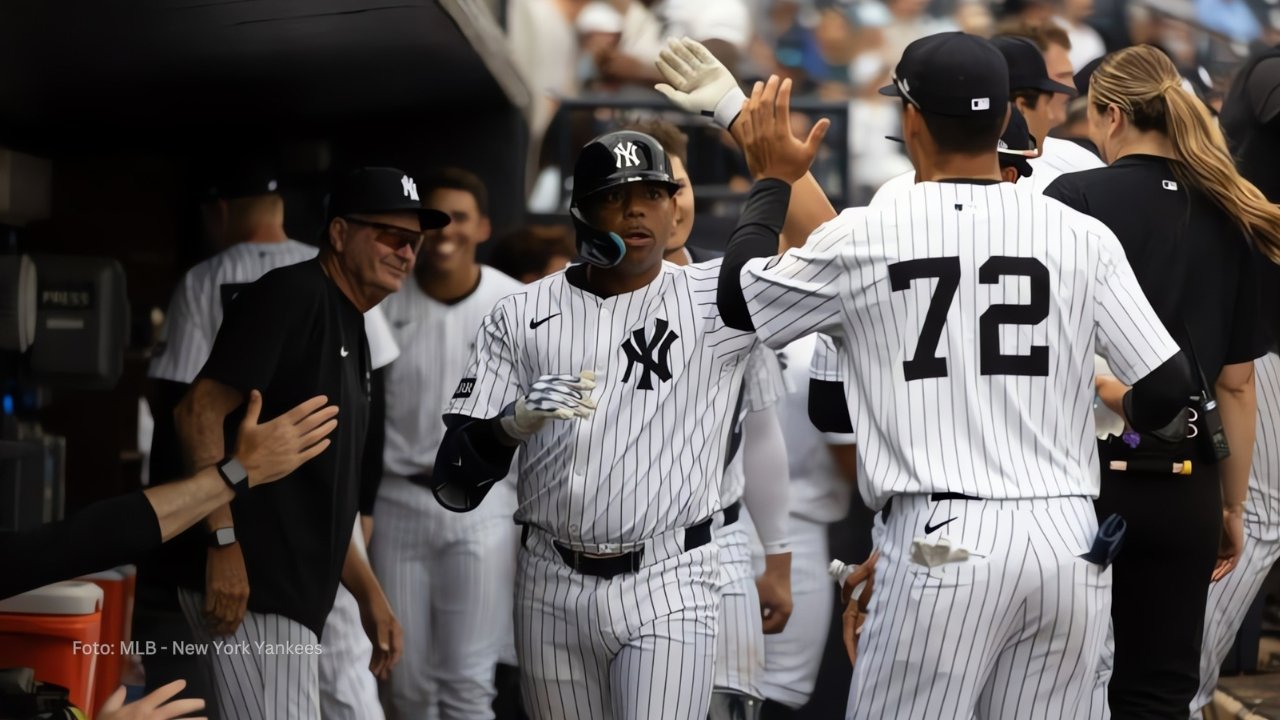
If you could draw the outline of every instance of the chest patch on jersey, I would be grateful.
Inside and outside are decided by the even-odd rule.
[[[620,345],[627,359],[627,366],[621,382],[629,383],[634,370],[638,379],[637,390],[654,390],[652,378],[655,374],[661,382],[669,381],[672,376],[668,361],[671,346],[678,337],[677,333],[669,329],[666,319],[656,319],[653,336],[648,337],[644,328],[632,331],[631,337]]]
[[[470,397],[474,390],[476,378],[463,378],[460,382],[452,397],[454,399],[465,399]]]

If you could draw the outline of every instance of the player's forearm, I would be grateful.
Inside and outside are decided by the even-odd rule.
[[[207,380],[198,380],[179,404],[173,415],[188,474],[192,475],[219,462],[225,455],[225,441],[223,433],[223,424],[226,416],[244,400],[239,392],[222,384]],[[224,504],[211,512],[206,519],[205,526],[210,530],[233,525],[229,505]]]
[[[754,326],[743,294],[741,275],[743,267],[750,259],[777,255],[779,240],[791,195],[791,185],[780,180],[767,178],[755,183],[741,213],[739,222],[730,239],[720,271],[717,298],[718,308],[726,324],[736,329],[753,330]]]
[[[207,467],[190,478],[149,488],[143,491],[157,517],[163,541],[168,541],[183,531],[220,509],[226,512],[226,524],[213,527],[231,526],[229,504],[235,494],[223,480],[215,468]]]
[[[820,225],[835,218],[837,214],[826,195],[811,173],[807,174],[792,186],[791,196],[782,233],[783,242],[786,247],[802,247],[810,236]]]
[[[365,551],[362,539],[354,535],[349,543],[341,575],[342,583],[359,603],[363,604],[376,594],[381,594],[382,590],[370,565]]]
[[[765,567],[764,572],[764,576],[774,577],[789,583],[791,577],[792,555],[790,551],[778,553],[766,554],[764,560]]]
[[[1257,410],[1256,391],[1253,375],[1250,371],[1248,382],[1233,386],[1217,385],[1216,392],[1220,415],[1231,451],[1231,455],[1219,463],[1219,471],[1222,488],[1224,508],[1235,511],[1242,511],[1247,497],[1249,476],[1255,439]]]

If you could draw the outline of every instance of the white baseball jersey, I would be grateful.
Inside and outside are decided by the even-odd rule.
[[[1103,167],[1105,163],[1095,154],[1075,142],[1053,137],[1046,137],[1043,142],[1042,152],[1038,158],[1027,160],[1032,169],[1032,175],[1019,179],[1019,184],[1027,186],[1032,192],[1041,193],[1060,175]]]
[[[680,267],[664,262],[658,278],[637,291],[604,298],[577,287],[567,279],[574,269],[551,275],[500,301],[484,322],[476,341],[476,353],[446,412],[477,418],[495,417],[543,375],[595,370],[597,385],[592,395],[599,407],[590,418],[571,422],[551,422],[523,445],[518,464],[518,522],[531,524],[566,542],[579,544],[634,543],[666,531],[689,527],[714,514],[720,507],[719,489],[732,422],[727,422],[738,399],[748,351],[756,344],[755,334],[726,327],[715,304],[720,260]]]
[[[385,466],[387,473],[405,476],[431,471],[445,429],[441,416],[456,386],[455,382],[466,370],[475,333],[501,298],[524,289],[522,283],[492,268],[482,266],[479,284],[473,292],[455,303],[443,303],[428,296],[414,279],[406,280],[399,291],[387,297],[379,307],[391,325],[393,337],[407,361],[392,364],[387,375]]]
[[[1101,222],[1010,183],[924,183],[897,198],[892,207],[850,209],[818,229],[803,247],[778,258],[751,260],[743,270],[744,293],[760,337],[776,348],[812,332],[830,333],[842,342],[848,400],[863,468],[858,485],[869,506],[878,510],[893,494],[955,492],[991,499],[1098,495],[1099,478],[1092,420],[1094,345],[1124,382],[1133,384],[1178,351],[1141,291],[1118,240]]]
[[[722,507],[743,499],[745,480],[741,443],[751,440],[742,436],[742,423],[747,413],[760,412],[777,404],[786,393],[781,367],[775,354],[766,347],[760,345],[748,355],[741,394],[741,410],[735,419],[731,444],[736,451],[724,474],[720,494]]]
[[[293,240],[278,242],[245,242],[234,245],[192,267],[184,276],[173,294],[161,334],[161,341],[150,362],[148,377],[188,384],[192,383],[207,360],[223,317],[225,304],[244,286],[252,283],[271,270],[309,260],[318,254],[318,248]],[[375,307],[365,314],[365,325],[370,347],[372,365],[375,369],[390,363],[399,353],[379,308]]]

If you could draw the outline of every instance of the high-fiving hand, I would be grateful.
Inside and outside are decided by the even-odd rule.
[[[792,184],[806,175],[816,156],[831,123],[825,117],[814,124],[805,140],[797,139],[791,129],[790,101],[792,85],[790,79],[780,80],[778,76],[771,76],[766,83],[756,82],[751,95],[732,129],[732,133],[745,154],[748,165],[755,179],[774,178]]]
[[[686,37],[669,41],[667,47],[660,52],[656,65],[659,71],[668,82],[656,84],[655,88],[679,107],[689,112],[711,117],[723,128],[728,129],[741,110],[746,96],[729,70],[701,43]]]

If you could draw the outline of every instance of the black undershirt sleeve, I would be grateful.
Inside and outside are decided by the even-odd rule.
[[[751,190],[736,227],[729,241],[720,271],[717,294],[718,308],[726,325],[739,330],[753,330],[754,326],[744,296],[741,283],[741,270],[750,259],[776,255],[791,193],[791,186],[786,182],[771,178],[765,178],[755,183]]]
[[[1130,391],[1125,395],[1124,402],[1125,415],[1130,425],[1139,432],[1149,432],[1160,429],[1169,424],[1181,410],[1190,404],[1190,397],[1198,393],[1198,387],[1193,368],[1186,355],[1180,351],[1150,373],[1134,383]]]
[[[56,582],[138,561],[161,544],[162,539],[158,518],[143,492],[138,491],[96,503],[67,519],[22,532],[0,533],[0,599]]]
[[[811,422],[819,432],[847,434],[854,432],[853,430],[843,382],[810,379],[807,410]]]

